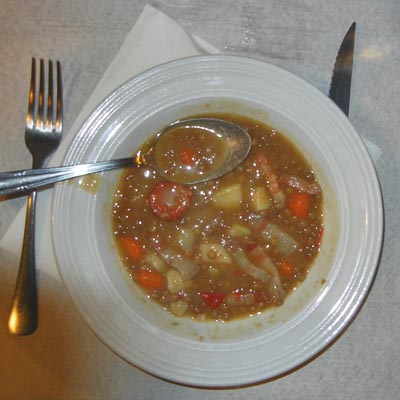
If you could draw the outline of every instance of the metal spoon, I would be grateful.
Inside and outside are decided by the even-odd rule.
[[[95,173],[119,168],[142,165],[147,162],[139,154],[131,157],[85,164],[37,169],[32,169],[0,173],[0,196],[15,194],[21,195],[36,189],[51,185],[57,182]],[[249,152],[251,145],[251,138],[245,129],[234,123],[220,119],[210,118],[198,118],[179,121],[168,126],[158,135],[154,144],[154,152],[158,151],[157,145],[161,137],[175,129],[182,128],[188,128],[203,129],[211,134],[217,135],[225,143],[226,149],[224,162],[218,162],[220,167],[210,173],[191,180],[186,177],[182,183],[188,184],[201,182],[217,178],[232,170],[240,164],[245,159]],[[172,177],[156,169],[168,179]],[[175,182],[179,181],[175,178]]]

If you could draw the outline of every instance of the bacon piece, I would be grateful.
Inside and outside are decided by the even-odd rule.
[[[280,177],[279,181],[284,184],[297,190],[297,191],[313,195],[317,194],[321,192],[321,188],[317,182],[309,182],[302,178],[296,176],[285,174],[284,174]]]
[[[284,208],[285,204],[285,194],[281,189],[279,185],[279,181],[276,175],[269,164],[267,157],[261,152],[256,155],[255,160],[255,164],[260,170],[263,176],[266,178],[267,186],[270,192],[275,203],[275,207],[279,209]]]

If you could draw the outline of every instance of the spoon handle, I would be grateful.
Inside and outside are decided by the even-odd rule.
[[[98,172],[132,166],[136,166],[138,164],[133,156],[128,158],[124,158],[106,161],[102,161],[93,163],[77,165],[23,170],[0,173],[0,196],[11,195],[22,195],[33,190],[54,184],[61,181]]]

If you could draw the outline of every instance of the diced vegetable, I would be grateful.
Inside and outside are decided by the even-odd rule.
[[[191,250],[194,242],[195,236],[193,229],[185,228],[181,228],[178,234],[178,242],[183,249],[188,252]]]
[[[217,243],[211,243],[207,244],[201,244],[200,247],[201,258],[203,262],[209,263],[224,264],[228,264],[232,262],[230,255],[222,245]]]
[[[188,280],[192,278],[199,270],[199,266],[195,261],[190,259],[186,257],[173,247],[172,246],[162,245],[159,243],[155,243],[154,246],[156,250],[163,260],[169,265],[177,269],[181,274],[184,280]]]
[[[156,254],[153,252],[147,252],[144,257],[144,260],[151,269],[155,269],[159,272],[164,272],[165,268],[165,264],[161,257]]]
[[[282,285],[279,273],[277,268],[268,256],[264,248],[258,245],[250,251],[250,257],[257,259],[257,265],[270,274],[270,278],[266,285],[266,291],[271,298],[278,299],[282,298],[284,296],[285,292]]]
[[[295,192],[291,194],[288,200],[288,209],[293,215],[303,219],[307,219],[311,205],[311,195],[301,192]]]
[[[250,292],[240,293],[242,292],[234,292],[236,293],[232,293],[228,296],[227,301],[228,305],[235,306],[246,305],[248,306],[254,304],[255,301],[255,297],[254,293]]]
[[[281,229],[276,225],[267,221],[267,220],[260,215],[254,214],[249,217],[250,224],[257,230],[264,239],[268,241],[274,240],[278,243],[276,245],[279,252],[286,256],[292,254],[298,247],[298,243],[288,234]]]
[[[179,301],[172,302],[170,306],[171,312],[177,316],[181,317],[182,316],[185,314],[188,308],[188,304],[185,301],[181,300],[177,300]]]
[[[270,206],[271,204],[269,195],[267,190],[266,187],[262,186],[256,186],[254,190],[252,198],[252,206],[253,210],[257,212],[267,210]]]
[[[218,308],[222,303],[224,299],[225,295],[225,293],[215,292],[201,292],[199,295],[206,305],[211,308]]]
[[[144,253],[143,247],[139,241],[133,238],[125,236],[120,239],[120,243],[121,243],[124,250],[129,258],[132,262],[135,262],[139,260],[143,257]]]
[[[163,181],[155,186],[150,194],[149,201],[150,208],[156,216],[163,220],[169,221],[178,219],[184,215],[190,206],[190,202],[192,195],[192,191],[186,186],[168,181]]]
[[[169,291],[170,292],[174,294],[184,289],[184,282],[181,273],[175,269],[169,269],[166,275],[167,281],[167,287]]]
[[[140,269],[137,275],[137,281],[141,287],[142,287],[149,290],[153,290],[162,289],[164,286],[164,280],[163,275],[158,272]]]
[[[239,208],[242,201],[242,186],[238,183],[226,186],[218,190],[213,196],[212,200],[214,205],[218,208],[230,210],[228,209],[235,209]]]
[[[255,279],[264,282],[268,281],[270,275],[265,271],[257,267],[252,263],[250,261],[247,257],[245,251],[240,247],[234,243],[230,243],[229,246],[233,257],[240,269]]]
[[[229,230],[229,235],[233,237],[237,237],[246,236],[250,234],[251,233],[250,229],[245,226],[241,224],[237,223],[238,224],[233,224]]]
[[[297,249],[298,244],[290,235],[286,233],[282,230],[276,225],[270,222],[264,231],[264,233],[267,237],[276,238],[278,241],[277,247],[278,251],[285,255],[289,255],[293,253],[293,251]]]

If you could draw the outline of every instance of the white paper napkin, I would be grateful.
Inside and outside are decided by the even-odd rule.
[[[101,79],[69,132],[64,135],[63,141],[51,160],[50,165],[61,165],[65,153],[74,136],[90,113],[107,95],[130,78],[154,66],[173,60],[189,56],[220,53],[219,50],[197,37],[190,34],[172,19],[149,5],[146,5],[142,13],[114,59]],[[54,254],[51,231],[51,205],[52,188],[39,193],[37,208],[36,251],[37,266],[42,271],[55,278],[60,279]],[[25,218],[25,207],[19,212],[7,232],[0,240],[0,247],[16,257],[20,256]],[[380,149],[372,143],[366,141],[367,146],[374,161],[380,156]]]

